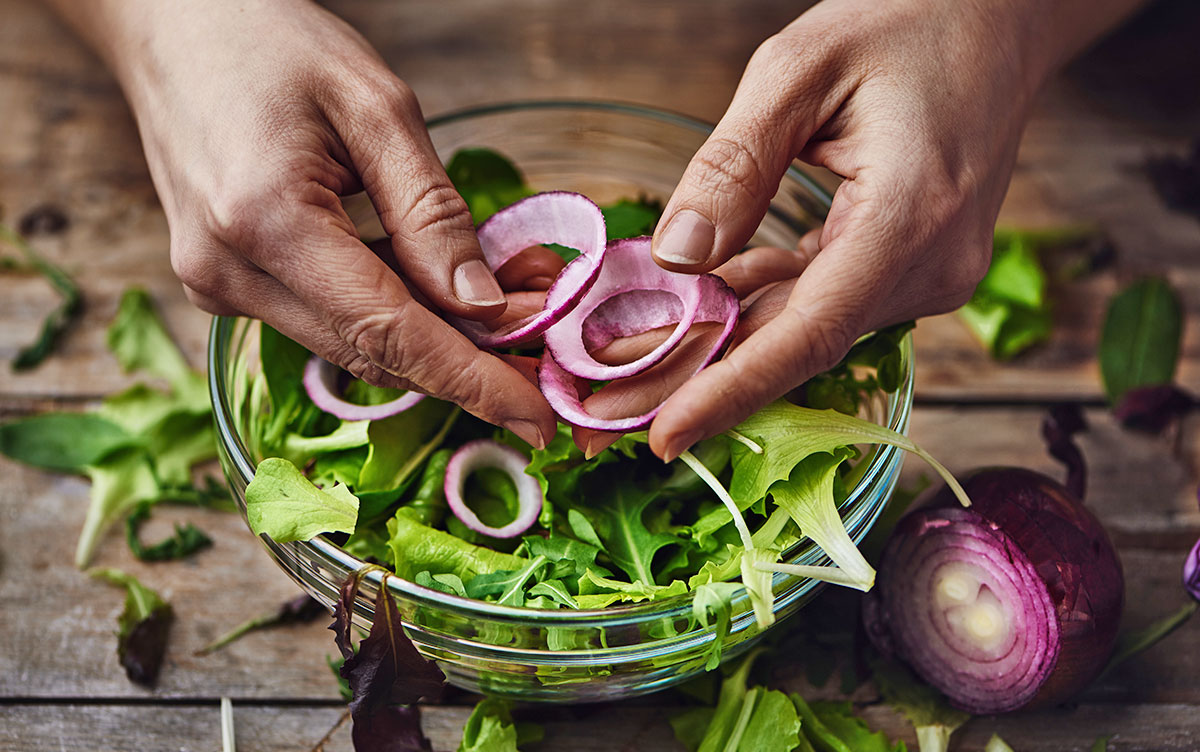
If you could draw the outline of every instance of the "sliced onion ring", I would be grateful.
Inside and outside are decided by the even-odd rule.
[[[653,259],[649,236],[610,242],[603,266],[595,282],[577,305],[543,335],[546,349],[562,369],[583,379],[610,380],[636,375],[658,363],[678,345],[696,318],[706,288],[697,282],[696,276],[672,272],[662,268]],[[669,324],[676,325],[669,337],[648,353],[637,359],[621,365],[608,365],[595,360],[586,345],[602,346],[616,338],[638,334]],[[680,306],[664,305],[656,301],[636,298],[623,306],[621,298],[647,291],[668,293],[678,299]],[[719,318],[701,319],[711,321],[724,319],[724,309],[714,312]]]
[[[575,377],[560,365],[548,349],[544,354],[539,369],[539,388],[557,414],[568,423],[579,427],[612,432],[629,432],[646,428],[658,412],[662,404],[641,415],[615,419],[603,419],[592,415],[585,410],[575,385]],[[673,274],[700,288],[700,303],[693,322],[724,322],[724,327],[714,342],[709,352],[696,368],[696,373],[713,361],[728,342],[738,321],[739,307],[737,297],[724,281],[713,275],[695,275]]]
[[[445,497],[452,512],[461,522],[473,531],[496,538],[511,538],[524,532],[537,520],[543,505],[543,495],[538,480],[524,473],[529,461],[521,452],[513,448],[488,439],[469,442],[456,451],[447,464],[444,485]],[[464,501],[463,492],[467,478],[471,473],[483,468],[496,468],[508,474],[516,487],[519,506],[517,514],[512,521],[500,528],[491,527],[483,523]]]
[[[318,408],[343,420],[353,421],[366,420],[378,420],[398,414],[410,408],[427,396],[417,392],[409,392],[389,402],[373,405],[359,405],[347,401],[338,396],[337,382],[342,372],[339,367],[324,360],[317,356],[312,356],[306,365],[303,380],[304,387],[311,400]]]
[[[603,216],[598,206],[580,194],[562,191],[552,191],[527,197],[494,214],[478,228],[478,238],[486,260],[493,271],[525,249],[537,245],[554,243],[577,249],[581,254],[561,271],[548,289],[544,308],[539,312],[521,319],[494,332],[479,322],[450,316],[451,323],[480,347],[502,347],[534,339],[570,312],[593,284],[600,272],[606,250],[606,231]]]

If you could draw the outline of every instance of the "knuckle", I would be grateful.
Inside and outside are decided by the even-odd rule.
[[[735,204],[748,198],[757,199],[767,192],[765,173],[751,149],[741,141],[722,137],[716,137],[707,142],[705,146],[693,159],[694,177],[700,190],[724,197]]]
[[[173,240],[170,249],[170,259],[173,271],[188,291],[210,298],[218,298],[227,288],[224,258],[216,250],[206,245]]]
[[[419,235],[430,232],[437,233],[462,233],[473,232],[474,227],[468,206],[465,201],[450,183],[437,179],[432,179],[426,182],[426,187],[416,197],[406,215],[404,225],[409,233]]]
[[[399,335],[400,316],[388,313],[378,312],[364,315],[349,321],[335,323],[335,328],[356,353],[355,362],[360,357],[386,371],[398,373],[405,373],[411,357],[404,345],[404,341]],[[349,371],[352,364],[361,370],[367,367],[362,364],[348,363],[345,367]]]
[[[271,201],[268,197],[270,191],[245,189],[226,189],[217,193],[207,205],[206,223],[215,238],[233,248],[245,248],[253,246],[257,243],[264,224],[264,218],[270,214]]]

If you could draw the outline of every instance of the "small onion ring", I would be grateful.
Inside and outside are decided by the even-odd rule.
[[[373,405],[360,405],[343,400],[337,393],[337,381],[342,371],[339,367],[324,360],[317,356],[312,356],[306,365],[303,380],[304,387],[309,397],[318,408],[339,418],[348,421],[377,420],[393,416],[405,411],[424,399],[426,395],[411,391],[389,402]]]
[[[564,318],[544,333],[545,347],[558,365],[572,375],[587,379],[606,381],[636,375],[658,363],[677,346],[697,317],[705,287],[696,283],[696,276],[667,271],[653,260],[650,237],[638,237],[610,242],[600,274],[588,292]],[[615,338],[638,334],[669,324],[677,324],[669,337],[648,353],[637,359],[620,365],[607,365],[595,360],[588,351],[585,339],[591,340],[594,345],[603,346]],[[653,304],[643,310],[633,305],[621,305],[622,295],[640,291],[662,291],[676,297],[682,306],[681,310]],[[612,319],[599,321],[605,312],[615,315]],[[600,308],[609,301],[617,305]],[[601,317],[593,317],[599,309]]]
[[[479,226],[477,233],[486,260],[493,272],[528,247],[549,243],[555,243],[579,250],[581,255],[566,265],[554,280],[547,292],[545,305],[541,311],[493,332],[482,323],[457,317],[447,317],[450,322],[480,347],[504,347],[533,339],[567,315],[586,293],[599,275],[607,247],[605,223],[599,207],[581,194],[563,191],[552,191],[533,195],[516,202],[495,214]]]
[[[575,377],[559,364],[548,349],[544,354],[539,369],[539,388],[557,414],[568,423],[579,427],[611,432],[630,432],[645,428],[658,413],[662,404],[641,415],[615,419],[601,419],[585,411],[575,384]],[[694,373],[702,369],[716,358],[732,336],[738,320],[739,306],[736,296],[724,281],[712,274],[696,275],[677,274],[674,276],[685,278],[700,289],[700,304],[693,322],[724,322],[724,326],[706,357],[699,363]]]
[[[511,538],[524,532],[537,520],[544,502],[541,486],[535,478],[525,473],[529,461],[520,451],[489,439],[480,439],[463,445],[453,454],[446,467],[444,486],[445,497],[452,512],[461,522],[473,531],[495,538]],[[500,528],[491,527],[483,523],[464,501],[463,492],[467,478],[473,472],[483,468],[496,468],[508,474],[516,487],[519,505],[518,513],[512,521]]]

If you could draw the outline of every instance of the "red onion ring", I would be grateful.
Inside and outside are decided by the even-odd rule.
[[[635,375],[658,363],[678,345],[696,318],[701,302],[702,286],[694,283],[695,275],[685,275],[663,269],[653,259],[649,236],[610,242],[604,264],[595,282],[578,304],[560,321],[544,333],[545,346],[555,361],[566,371],[581,378],[606,381]],[[616,338],[637,334],[673,323],[677,325],[670,336],[646,355],[622,365],[608,365],[596,361],[588,351],[585,336],[596,346],[606,344]],[[639,306],[625,298],[631,294],[650,291],[667,293],[677,299],[681,307],[657,305]]]
[[[646,428],[658,412],[662,404],[641,415],[616,419],[601,419],[585,411],[575,386],[575,376],[558,363],[553,353],[547,348],[539,368],[539,387],[551,406],[562,419],[574,426],[612,432],[629,432]],[[739,305],[733,290],[721,279],[713,275],[690,275],[667,272],[671,277],[671,292],[689,284],[698,289],[700,301],[692,322],[724,322],[724,327],[706,356],[692,373],[698,372],[716,358],[732,336],[738,319]],[[634,333],[634,329],[622,330]]]
[[[383,419],[400,413],[410,408],[427,396],[417,392],[409,392],[391,401],[375,405],[358,405],[342,399],[338,394],[337,381],[342,372],[339,367],[324,360],[317,356],[313,356],[306,365],[303,380],[304,387],[309,397],[318,408],[343,420],[354,421]]]
[[[481,323],[456,317],[448,317],[452,324],[480,347],[502,347],[520,343],[537,337],[569,313],[582,298],[599,275],[606,251],[606,231],[603,216],[598,206],[581,194],[562,191],[551,191],[527,197],[499,211],[478,227],[478,238],[486,260],[493,271],[528,247],[549,243],[554,243],[580,250],[580,255],[564,267],[547,291],[545,306],[540,311],[493,332]]]
[[[537,520],[544,502],[542,490],[537,480],[524,472],[529,461],[521,452],[513,448],[488,439],[482,439],[466,443],[454,453],[447,465],[444,484],[445,497],[452,512],[461,522],[473,531],[496,538],[511,538],[524,532]],[[500,528],[491,527],[483,523],[464,501],[463,492],[467,478],[473,472],[483,468],[496,468],[508,474],[516,487],[519,505],[518,513],[512,521]]]

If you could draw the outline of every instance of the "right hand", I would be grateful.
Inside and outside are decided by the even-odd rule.
[[[150,169],[171,229],[171,262],[192,302],[210,313],[258,317],[326,359],[375,385],[411,389],[456,402],[480,418],[508,428],[537,447],[556,432],[554,414],[536,387],[498,356],[482,351],[441,319],[439,312],[485,321],[503,314],[506,300],[482,256],[467,206],[450,183],[429,138],[415,97],[355,30],[314,4],[299,0],[266,0],[254,3],[180,1],[143,7],[137,32],[113,55],[138,121]],[[377,256],[360,240],[338,197],[365,189],[390,237],[390,247]]]

